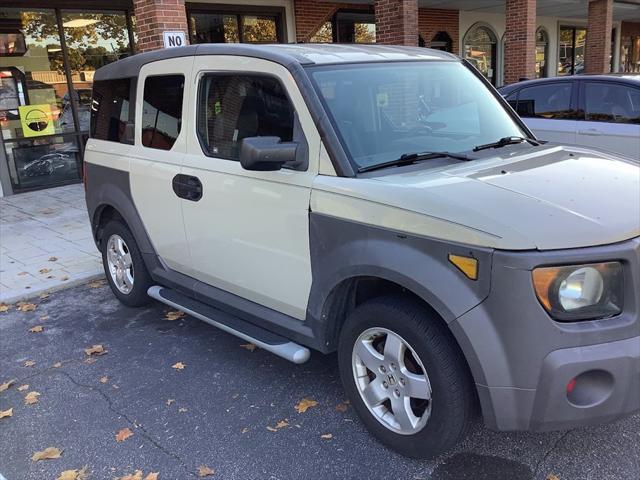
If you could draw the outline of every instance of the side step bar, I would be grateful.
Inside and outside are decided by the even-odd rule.
[[[175,290],[160,286],[153,286],[148,289],[149,296],[165,304],[182,311],[211,325],[254,344],[259,347],[294,363],[299,364],[306,362],[310,357],[310,350],[293,342],[286,338],[276,334],[191,298]]]

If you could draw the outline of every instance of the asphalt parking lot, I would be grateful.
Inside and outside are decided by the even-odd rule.
[[[444,479],[595,479],[638,480],[640,476],[640,415],[603,426],[543,434],[491,432],[478,423],[463,444],[447,455],[430,462],[405,459],[379,445],[361,425],[351,407],[335,409],[345,401],[337,371],[336,358],[315,353],[307,364],[296,366],[257,348],[254,352],[240,346],[243,341],[189,317],[166,320],[167,307],[156,303],[145,309],[129,309],[119,304],[106,286],[84,285],[34,300],[35,311],[20,312],[14,307],[0,314],[0,384],[15,378],[15,382],[0,394],[0,411],[12,408],[12,416],[0,419],[0,474],[8,480],[55,480],[62,471],[88,466],[89,479],[114,479],[139,470],[158,473],[159,480],[197,479],[201,464],[215,471],[211,479]],[[62,451],[60,458],[32,462],[32,454],[54,446]],[[305,397],[319,403],[300,414],[294,406]],[[88,356],[83,349],[100,344],[107,354]],[[26,405],[24,398],[30,391],[38,391],[37,403]],[[134,434],[119,442],[116,434],[127,427]],[[28,331],[39,324],[44,328],[40,333]],[[172,368],[180,362],[184,368]]]

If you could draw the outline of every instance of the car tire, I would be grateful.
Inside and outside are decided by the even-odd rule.
[[[408,295],[392,295],[371,299],[358,306],[348,317],[341,331],[338,350],[339,368],[344,388],[358,415],[368,429],[384,444],[405,456],[417,458],[432,458],[448,450],[462,440],[475,416],[476,398],[470,373],[464,357],[447,326],[433,311]]]
[[[107,280],[115,296],[124,304],[131,307],[139,307],[149,304],[151,300],[147,293],[148,288],[154,284],[144,262],[141,253],[133,235],[129,229],[123,222],[116,220],[111,220],[103,228],[101,238],[101,245],[103,265]]]

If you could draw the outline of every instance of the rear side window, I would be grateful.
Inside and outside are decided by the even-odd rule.
[[[145,81],[142,118],[142,142],[144,146],[164,150],[171,150],[180,132],[183,102],[184,80],[184,75],[163,75],[147,77]]]
[[[552,119],[576,119],[576,112],[571,109],[572,83],[568,82],[563,82],[527,87],[520,90],[517,103],[517,113],[522,117]]]
[[[91,137],[102,140],[133,144],[133,139],[131,135],[127,135],[127,123],[130,123],[129,132],[132,132],[134,114],[132,105],[136,102],[131,102],[132,78],[97,81],[93,83],[93,95],[91,105]]]
[[[275,136],[280,138],[283,143],[293,141],[294,119],[294,109],[281,84],[277,79],[266,75],[221,74],[206,75],[200,83],[197,130],[203,148],[208,155],[231,160],[239,160],[239,152],[241,143],[244,138],[262,136]]]
[[[588,121],[593,121],[640,124],[640,90],[617,84],[609,84],[593,82],[586,82],[584,94],[585,110],[585,119]]]

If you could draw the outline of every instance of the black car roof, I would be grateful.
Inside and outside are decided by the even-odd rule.
[[[420,60],[461,61],[457,56],[442,51],[418,47],[377,45],[331,44],[277,44],[261,45],[239,44],[200,44],[190,46],[158,50],[132,56],[107,65],[97,70],[93,80],[100,80],[133,77],[137,76],[141,67],[147,63],[172,58],[205,55],[227,55],[244,56],[269,60],[289,67],[293,63],[301,65],[352,63],[357,63],[381,61],[386,62]]]

